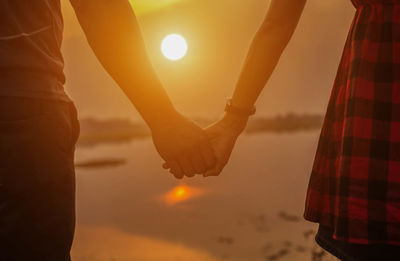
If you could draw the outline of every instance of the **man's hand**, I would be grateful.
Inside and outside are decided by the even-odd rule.
[[[179,114],[172,119],[168,119],[168,123],[166,122],[160,124],[152,128],[153,141],[158,152],[165,161],[164,168],[170,168],[170,172],[177,178],[180,179],[185,176],[192,177],[196,174],[201,174],[214,167],[216,163],[216,158],[213,150],[204,130],[203,130],[191,121]]]
[[[215,165],[215,157],[204,131],[182,116],[176,111],[156,74],[148,57],[139,26],[131,6],[127,0],[71,0],[79,21],[84,31],[88,41],[94,52],[103,66],[118,84],[137,109],[152,131],[154,143],[159,153],[171,166],[171,171],[177,178],[181,178],[185,175],[192,176],[198,173],[203,173]]]
[[[247,117],[241,117],[233,115],[226,114],[221,120],[210,126],[206,130],[207,135],[212,145],[215,154],[217,158],[217,162],[214,168],[209,170],[203,174],[204,177],[211,176],[219,176],[225,166],[228,162],[233,149],[237,139],[244,129],[247,123],[248,119]]]

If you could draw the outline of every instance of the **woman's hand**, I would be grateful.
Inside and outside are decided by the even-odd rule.
[[[206,134],[209,139],[215,154],[217,161],[215,167],[209,170],[203,174],[204,177],[211,176],[219,176],[222,171],[228,162],[233,149],[237,139],[244,130],[248,121],[248,117],[244,117],[231,114],[227,113],[222,119],[215,123],[205,129]]]
[[[204,130],[199,127],[191,121],[179,114],[177,117],[167,119],[167,123],[157,125],[152,127],[152,134],[154,145],[161,156],[166,162],[163,167],[170,170],[170,171],[176,178],[181,179],[185,176],[192,177],[196,174],[201,174],[214,167],[216,162],[216,158],[209,140]]]

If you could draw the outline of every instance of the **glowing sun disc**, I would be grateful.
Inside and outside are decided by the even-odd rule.
[[[185,38],[180,35],[176,34],[170,34],[163,39],[161,46],[161,50],[163,54],[167,59],[176,61],[177,60],[181,59],[186,55],[188,48],[187,42],[186,42]]]

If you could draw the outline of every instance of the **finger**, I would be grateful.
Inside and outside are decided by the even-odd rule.
[[[192,172],[185,174],[185,176],[191,178],[195,176],[197,174],[195,170],[194,169],[193,164],[192,166],[193,172]]]
[[[183,159],[182,157],[179,161],[180,166],[185,176],[192,177],[195,175],[195,171],[190,160],[185,157]]]
[[[205,131],[205,133],[208,139],[211,140],[217,137],[218,135],[218,133],[214,131],[212,131],[212,128],[206,128]]]
[[[219,176],[219,174],[218,170],[213,170],[215,169],[208,171],[202,175],[204,176],[202,177],[206,177]]]
[[[168,162],[166,162],[161,166],[165,169],[170,169],[171,168]]]
[[[179,164],[175,161],[172,161],[168,163],[171,168],[170,169],[170,173],[171,173],[178,179],[182,179],[184,175],[184,174]]]
[[[204,177],[215,176],[219,176],[222,171],[224,167],[224,165],[222,164],[217,164],[217,166],[216,166],[212,169],[208,171],[206,171],[203,175]]]
[[[207,145],[202,145],[200,148],[200,152],[203,159],[208,169],[215,167],[217,163],[217,159],[215,155],[214,151],[209,144],[205,144]]]
[[[201,155],[197,154],[196,156],[192,157],[191,162],[196,174],[201,174],[205,172],[210,169],[207,165],[205,161]]]

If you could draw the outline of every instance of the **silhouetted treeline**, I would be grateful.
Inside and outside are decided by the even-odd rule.
[[[249,121],[246,132],[250,133],[267,132],[290,132],[303,130],[307,130],[320,129],[322,125],[324,116],[322,115],[304,114],[300,115],[291,113],[284,115],[279,115],[274,117],[268,118],[255,118]]]
[[[91,118],[80,119],[81,127],[81,135],[79,141],[79,145],[94,145],[102,143],[109,143],[124,142],[139,138],[145,138],[150,136],[150,129],[143,123],[134,122],[128,119],[112,119],[102,120]],[[292,113],[284,115],[280,115],[273,117],[265,117],[251,118],[246,129],[246,133],[275,132],[292,132],[304,130],[315,130],[321,128],[323,120],[323,115],[305,114],[300,115]],[[198,118],[193,121],[195,121],[204,127],[212,123],[215,120],[200,118]]]

